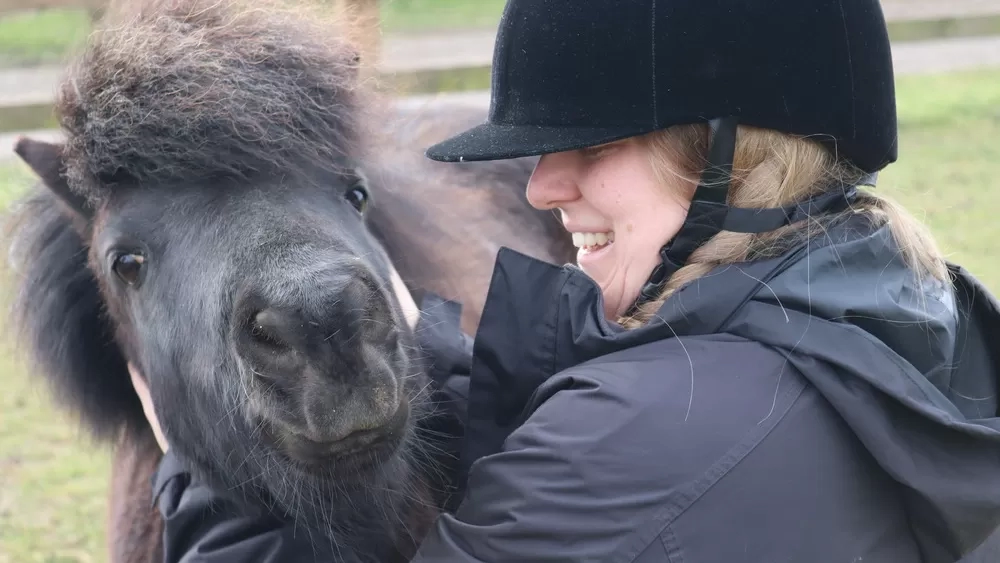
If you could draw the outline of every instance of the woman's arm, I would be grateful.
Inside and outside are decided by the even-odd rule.
[[[467,418],[467,409],[470,373],[472,360],[473,338],[463,332],[460,325],[461,315],[461,305],[444,299],[432,293],[427,293],[422,299],[419,318],[414,328],[419,348],[428,354],[427,374],[435,383],[441,401],[446,401],[449,408],[462,424]]]
[[[154,501],[163,519],[164,563],[264,563],[324,561],[321,554],[317,559],[316,548],[308,540],[307,535],[295,530],[292,525],[191,480],[190,476],[171,452],[167,450],[153,482]]]

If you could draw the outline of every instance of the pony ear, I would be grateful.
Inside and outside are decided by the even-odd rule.
[[[81,218],[89,222],[93,216],[93,211],[86,199],[71,190],[65,176],[65,166],[63,158],[63,145],[36,140],[28,137],[20,137],[13,148],[15,152],[35,173],[47,188],[51,191],[75,213]]]

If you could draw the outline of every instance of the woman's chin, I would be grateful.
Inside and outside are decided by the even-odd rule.
[[[600,288],[606,302],[606,307],[613,304],[609,303],[609,296],[613,302],[616,297],[608,295],[608,289],[615,272],[615,258],[614,243],[612,242],[596,249],[588,248],[579,248],[577,256],[577,264],[583,272],[589,276]]]
[[[577,255],[577,264],[584,273],[588,275],[600,288],[604,302],[604,310],[606,317],[609,321],[615,321],[620,317],[625,314],[638,295],[638,288],[633,294],[623,283],[624,270],[620,268],[613,242],[596,249],[580,248]]]

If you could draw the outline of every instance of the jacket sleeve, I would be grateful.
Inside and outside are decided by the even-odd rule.
[[[414,558],[413,563],[480,563],[486,561],[578,562],[591,561],[627,563],[651,548],[663,549],[655,540],[662,525],[655,517],[670,489],[663,484],[667,461],[656,451],[656,412],[634,393],[627,397],[609,387],[628,388],[636,383],[627,371],[613,374],[620,381],[610,386],[608,374],[573,369],[541,387],[531,416],[511,434],[501,452],[481,458],[472,466],[466,494],[456,514],[440,514]],[[254,511],[190,479],[168,454],[161,468],[158,505],[165,521],[165,563],[277,563],[301,563],[318,561],[307,538],[294,534],[291,525]]]
[[[438,395],[435,400],[441,404],[446,404],[450,411],[463,423],[467,418],[467,409],[470,374],[473,352],[473,338],[462,331],[460,325],[461,305],[455,302],[446,300],[432,293],[427,293],[421,301],[421,316],[414,330],[421,350],[427,355],[427,373],[436,384]]]
[[[192,480],[190,474],[169,450],[164,456],[153,480],[154,501],[163,519],[164,563],[299,563],[333,560],[324,557],[300,530],[296,530],[293,525],[213,490],[204,484]],[[419,345],[425,355],[428,372],[436,384],[435,402],[443,407],[446,416],[436,417],[432,430],[459,438],[464,425],[468,392],[468,377],[472,353],[472,338],[461,331],[459,323],[461,307],[456,303],[444,300],[433,294],[427,294],[421,302],[421,317],[415,329]],[[341,550],[335,560],[349,563],[352,557]]]
[[[314,548],[301,533],[295,534],[293,526],[232,499],[219,494],[203,484],[192,481],[190,475],[173,454],[168,451],[161,462],[153,484],[154,500],[163,520],[163,563],[220,563],[237,562],[246,563],[311,562],[315,560]]]
[[[671,463],[659,445],[659,429],[663,423],[656,393],[644,394],[636,369],[610,369],[579,366],[556,375],[539,388],[527,409],[528,419],[508,436],[501,451],[480,458],[471,465],[465,498],[454,514],[440,514],[411,563],[474,563],[500,561],[629,563],[635,561],[666,561],[659,538],[665,499],[670,494],[669,479]]]

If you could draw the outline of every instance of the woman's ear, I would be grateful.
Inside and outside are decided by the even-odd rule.
[[[73,214],[89,223],[93,216],[93,210],[85,198],[72,191],[65,177],[65,165],[63,157],[63,145],[36,140],[28,137],[20,137],[14,147],[14,151],[34,172],[41,179],[42,183],[62,201]]]

